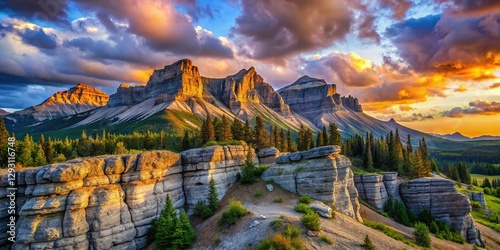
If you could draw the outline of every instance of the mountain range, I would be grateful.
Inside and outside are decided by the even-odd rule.
[[[433,135],[452,141],[476,141],[495,140],[500,140],[500,136],[484,135],[476,137],[469,137],[462,135],[460,132],[456,132],[452,134],[447,134],[443,135],[435,134]]]
[[[289,85],[277,91],[259,75],[255,68],[243,69],[236,73],[223,78],[210,78],[201,76],[197,67],[188,59],[183,59],[161,69],[154,70],[146,85],[134,86],[122,83],[111,97],[96,88],[80,83],[66,91],[56,93],[40,104],[20,111],[5,115],[4,120],[9,131],[17,133],[36,133],[54,131],[67,135],[78,135],[83,130],[91,131],[103,129],[119,133],[146,130],[159,130],[167,128],[175,130],[198,130],[201,125],[201,120],[208,115],[220,117],[226,116],[232,119],[237,118],[244,120],[249,119],[252,124],[257,116],[261,116],[266,124],[296,131],[303,125],[317,131],[331,123],[336,123],[343,137],[370,132],[377,137],[384,136],[391,131],[398,129],[402,140],[406,141],[408,133],[416,141],[423,137],[431,144],[450,142],[444,138],[427,134],[402,126],[392,119],[388,121],[382,121],[365,114],[357,98],[349,95],[344,96],[337,92],[335,84],[329,84],[324,80],[306,76],[301,77]]]

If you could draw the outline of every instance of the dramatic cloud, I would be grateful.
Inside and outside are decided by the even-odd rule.
[[[30,29],[26,29],[19,34],[22,39],[23,42],[41,49],[49,49],[47,50],[55,49],[57,46],[57,36],[54,34],[47,34],[40,28],[34,30]]]
[[[411,67],[420,72],[429,72],[440,73],[450,78],[464,80],[482,80],[495,78],[493,71],[500,68],[500,33],[500,13],[458,19],[446,12],[441,15],[433,15],[416,19],[412,18],[393,25],[386,30],[386,35],[398,49],[399,54]]]
[[[241,35],[246,41],[246,45],[251,49],[249,52],[252,57],[258,59],[266,59],[296,54],[300,52],[308,51],[329,46],[336,40],[343,39],[350,30],[353,20],[351,11],[343,1],[337,0],[323,0],[317,1],[313,4],[305,1],[300,1],[296,0],[292,1],[278,0],[274,1],[260,0],[253,1],[242,1],[242,12],[240,16],[236,18],[236,24],[232,31],[236,34]]]
[[[0,3],[0,9],[5,12],[10,14],[10,16],[15,16],[18,18],[25,20],[38,21],[49,22],[55,24],[59,26],[65,26],[69,25],[68,16],[68,5],[69,1],[63,0],[43,1],[21,0],[2,0]]]
[[[496,83],[495,83],[489,86],[488,89],[492,89],[499,88],[500,86],[500,82]]]
[[[408,105],[399,105],[399,107],[400,111],[404,111],[403,112],[407,111],[411,111],[415,110],[414,108]]]
[[[398,20],[402,19],[405,17],[406,13],[410,8],[413,4],[410,0],[380,0],[381,5],[391,10],[394,18]]]
[[[362,58],[355,53],[352,52],[348,54],[336,53],[332,53],[324,57],[317,59],[312,59],[305,62],[307,66],[304,71],[311,75],[324,78],[338,84],[341,83],[350,87],[364,87],[371,86],[378,83],[379,79],[374,65],[368,60]]]
[[[475,100],[477,101],[470,102],[468,107],[462,108],[464,107],[455,107],[450,110],[444,111],[442,114],[443,116],[457,118],[462,117],[469,114],[491,115],[500,114],[500,102],[480,100]]]
[[[492,13],[500,11],[500,1],[494,0],[436,0],[437,2],[442,3],[446,3],[448,8],[451,10],[454,15],[464,15],[468,16],[473,15],[483,15]]]

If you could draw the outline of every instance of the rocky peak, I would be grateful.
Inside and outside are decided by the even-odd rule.
[[[190,76],[194,78],[200,78],[198,67],[192,65],[192,61],[188,59],[183,59],[168,65],[161,69],[154,70],[153,74],[151,75],[147,85],[154,85],[158,83],[163,83],[166,81],[176,77],[180,75],[184,75],[185,74]]]
[[[350,95],[346,97],[345,96],[341,98],[342,104],[344,107],[348,108],[357,112],[362,112],[362,108],[360,104],[359,103],[358,99]]]
[[[38,105],[16,112],[11,114],[19,118],[19,116],[29,118],[29,117],[34,118],[35,121],[43,121],[75,114],[92,110],[106,105],[109,99],[108,95],[100,90],[91,86],[81,83],[80,83],[65,91],[60,91],[49,97],[45,101]]]
[[[327,85],[326,81],[323,79],[314,78],[307,75],[304,75],[291,84],[291,86],[302,85],[308,85],[308,84],[313,86],[318,85]]]
[[[0,109],[0,116],[3,116],[9,114],[9,112],[2,109]]]

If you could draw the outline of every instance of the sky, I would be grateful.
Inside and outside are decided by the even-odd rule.
[[[303,75],[324,79],[329,83],[336,84],[339,94],[357,96],[366,113],[382,120],[393,118],[402,124],[425,132],[444,134],[458,131],[467,136],[500,135],[500,1],[496,0],[227,0],[108,0],[46,0],[42,1],[20,0],[2,0],[0,4],[0,108],[12,111],[39,104],[55,92],[67,89],[81,82],[94,86],[112,95],[120,83],[145,84],[154,69],[161,68],[183,58],[190,58],[204,77],[223,77],[233,74],[244,68],[254,66],[262,77],[276,89],[290,84]]]

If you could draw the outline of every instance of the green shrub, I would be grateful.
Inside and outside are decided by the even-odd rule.
[[[300,203],[296,205],[295,210],[295,211],[306,214],[307,212],[312,211],[313,211],[312,209],[308,207],[309,206],[303,203]]]
[[[225,211],[223,212],[221,217],[218,222],[218,225],[220,229],[224,229],[228,228],[236,223],[240,218],[249,213],[249,211],[244,207],[240,201],[236,201],[232,199],[231,198],[229,208]]]
[[[313,201],[312,200],[309,196],[305,195],[301,196],[299,199],[299,203],[309,204]]]
[[[283,198],[281,197],[278,197],[274,198],[273,202],[276,203],[282,203],[283,202]]]
[[[472,201],[471,204],[472,209],[481,213],[485,212],[483,210],[483,209],[482,205],[478,202],[476,201]]]
[[[254,171],[254,176],[260,177],[263,173],[265,171],[270,168],[271,165],[267,164],[268,165],[260,165],[260,166],[255,168]]]
[[[245,163],[241,170],[241,183],[244,184],[250,184],[254,183],[254,181],[256,169],[252,160],[252,155],[250,150],[249,149]]]
[[[206,203],[205,201],[198,201],[194,209],[194,215],[203,219],[206,219],[212,216],[213,214],[212,210],[210,208]]]
[[[336,213],[335,214],[336,208],[336,207],[334,203],[330,203],[330,205],[329,205],[332,210],[332,218],[330,219],[335,219]]]
[[[483,189],[484,194],[487,195],[492,195],[492,191],[491,188],[487,187]]]
[[[436,222],[436,221],[433,220],[430,225],[429,228],[430,232],[434,234],[439,234],[439,228]]]
[[[291,238],[286,236],[282,234],[276,234],[272,236],[271,236],[264,240],[258,245],[256,249],[259,250],[268,250],[272,249],[281,250],[301,250],[305,249],[305,246],[303,242],[299,237],[295,238]]]
[[[319,238],[320,240],[328,244],[333,244],[333,240],[329,237],[326,235],[320,235]]]
[[[315,231],[319,231],[321,227],[320,226],[320,222],[319,215],[311,210],[309,211],[301,217],[301,221],[307,229]]]
[[[411,223],[406,209],[402,201],[396,200],[395,199],[394,203],[392,215],[396,222],[400,223],[406,226],[411,226]]]
[[[256,197],[261,197],[263,194],[264,193],[260,190],[257,190],[255,194]]]
[[[216,246],[220,244],[221,243],[221,239],[218,235],[214,240],[214,243]]]
[[[361,245],[364,249],[369,250],[374,250],[376,249],[374,245],[368,235],[366,235],[364,241],[365,242]]]
[[[414,227],[413,235],[414,235],[417,245],[424,247],[430,247],[431,241],[431,239],[429,235],[429,230],[427,226],[423,223],[421,222],[417,222]]]
[[[274,231],[277,231],[282,227],[283,223],[283,219],[278,219],[271,221],[270,226]]]
[[[290,224],[287,224],[287,225],[284,231],[283,230],[283,235],[284,235],[291,238],[296,238],[300,236],[301,234],[301,232],[299,228],[294,226]]]

